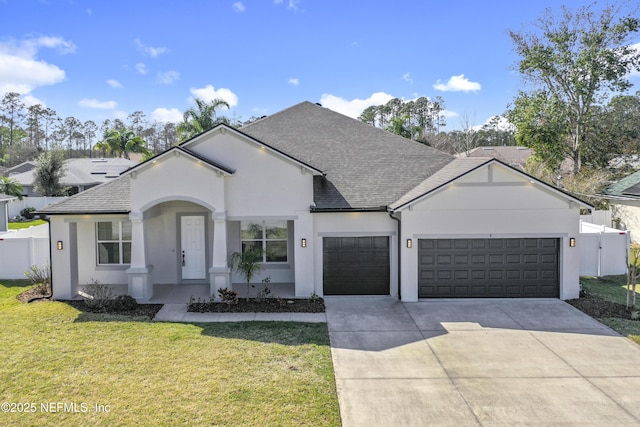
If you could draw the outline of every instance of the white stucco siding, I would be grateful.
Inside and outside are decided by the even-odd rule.
[[[312,213],[314,226],[314,240],[313,244],[314,258],[313,270],[315,292],[319,295],[323,296],[323,237],[353,237],[388,236],[390,249],[390,294],[396,297],[398,292],[397,279],[398,275],[397,264],[397,222],[391,219],[387,212],[352,212],[348,213]]]
[[[120,216],[122,217],[97,218],[95,220],[77,222],[77,232],[78,236],[77,243],[78,255],[78,285],[80,288],[94,281],[107,285],[126,285],[128,280],[126,272],[128,265],[98,265],[97,258],[96,222],[101,221],[128,221],[128,216]]]
[[[132,211],[143,211],[159,203],[172,200],[180,200],[196,202],[211,207],[217,211],[225,211],[224,176],[202,162],[175,150],[176,155],[170,154],[154,162],[150,162],[131,174],[131,205]]]
[[[490,176],[486,168],[465,177],[465,184],[457,181],[430,197],[425,198],[410,208],[402,211],[402,241],[409,239],[416,241],[421,238],[483,238],[548,237],[560,239],[560,299],[578,298],[579,289],[579,250],[569,247],[569,238],[579,236],[579,206],[562,195],[558,194],[538,183],[531,183],[527,179],[500,166],[494,168]],[[402,296],[404,301],[416,301],[418,293],[418,245],[414,244],[411,250],[402,244]]]
[[[215,133],[205,140],[189,146],[188,148],[202,155],[213,159],[235,170],[234,174],[226,179],[227,213],[232,216],[255,216],[257,212],[265,216],[290,215],[295,211],[308,210],[313,201],[313,175],[309,170],[283,157],[227,131],[225,134]]]
[[[72,263],[71,253],[75,242],[72,243],[70,237],[70,224],[64,221],[64,217],[58,216],[52,216],[50,220],[51,234],[50,248],[51,252],[52,272],[52,281],[53,297],[56,299],[71,299],[75,290],[75,285],[72,284],[72,264],[76,266],[75,261]],[[57,242],[62,241],[63,247],[62,251],[57,249]]]

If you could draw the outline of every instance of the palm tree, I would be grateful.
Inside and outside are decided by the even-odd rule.
[[[126,128],[122,129],[123,130],[112,129],[105,131],[103,140],[97,143],[94,147],[96,150],[100,150],[111,155],[115,155],[129,159],[129,153],[139,153],[146,154],[147,150],[143,139],[136,135],[134,131]]]
[[[4,176],[0,176],[0,194],[4,194],[17,197],[22,201],[22,193],[23,187],[19,182],[14,179]]]
[[[208,130],[221,123],[226,123],[229,121],[224,117],[218,117],[216,111],[222,107],[230,108],[229,104],[225,101],[221,99],[215,99],[210,102],[197,98],[195,100],[196,108],[190,108],[183,113],[183,122],[178,124],[177,129],[180,141],[183,141]]]

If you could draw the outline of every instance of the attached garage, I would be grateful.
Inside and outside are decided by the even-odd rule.
[[[559,238],[487,238],[485,239],[419,239],[418,256],[418,298],[496,298],[559,297]]]
[[[370,237],[323,237],[323,287],[324,295],[390,295],[390,265],[389,236],[372,236]]]

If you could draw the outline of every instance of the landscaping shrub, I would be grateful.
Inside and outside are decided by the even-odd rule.
[[[126,295],[118,295],[110,304],[110,309],[117,311],[127,311],[132,310],[137,308],[138,304],[136,300],[132,296],[124,294]]]
[[[50,269],[49,265],[39,267],[36,265],[32,265],[29,270],[24,273],[27,278],[34,287],[36,291],[42,295],[46,295],[50,294]]]
[[[34,216],[33,212],[37,211],[36,210],[35,208],[31,207],[26,207],[20,211],[20,215],[25,218],[30,220],[34,218]]]
[[[99,281],[92,279],[83,289],[83,293],[81,294],[84,298],[85,305],[90,308],[95,310],[106,311],[109,307],[113,298],[113,291],[109,286],[99,283]]]

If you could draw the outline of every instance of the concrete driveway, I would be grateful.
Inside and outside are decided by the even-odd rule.
[[[479,300],[402,303],[390,297],[327,297],[325,301],[340,408],[344,427],[360,426],[493,425],[640,425],[640,347],[562,301],[556,300]]]

